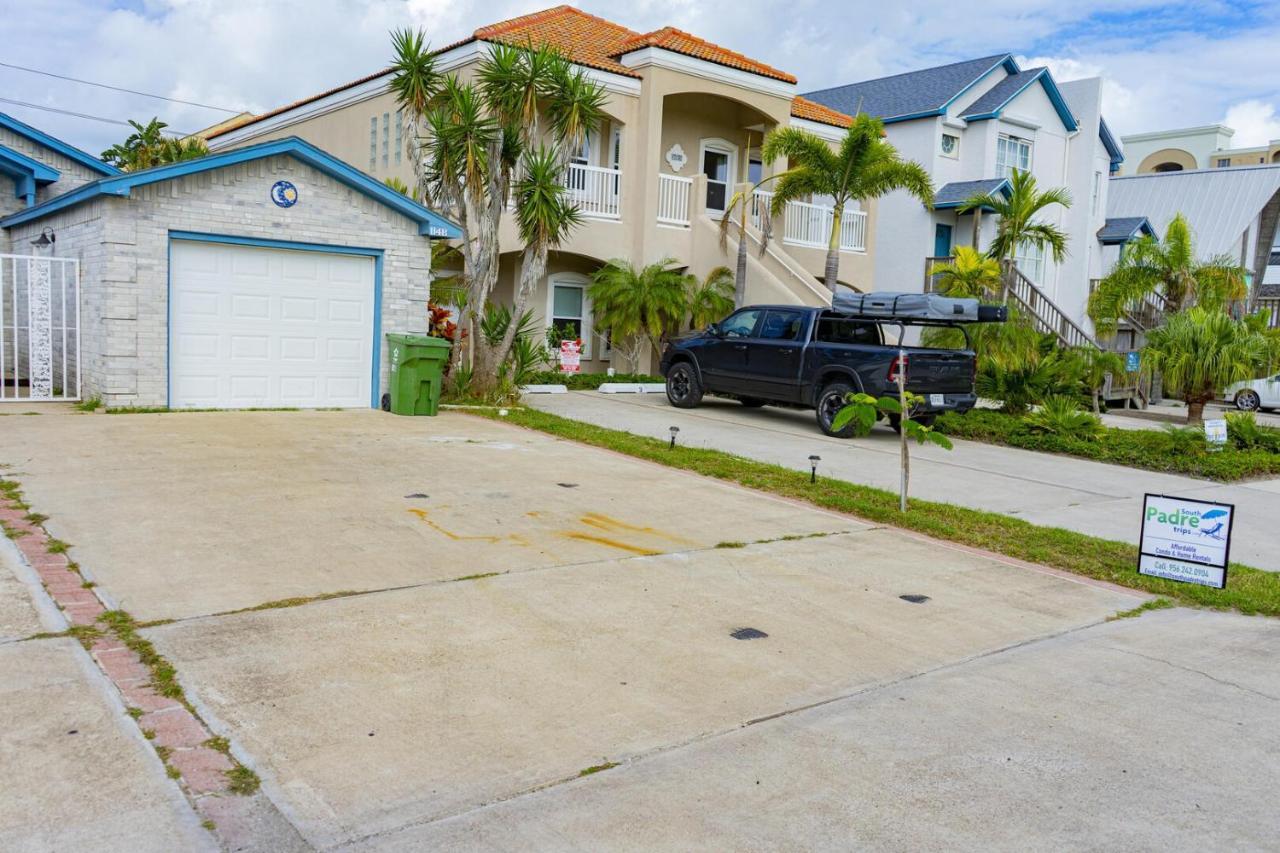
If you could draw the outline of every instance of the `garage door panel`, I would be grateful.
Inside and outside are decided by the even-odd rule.
[[[373,259],[333,254],[175,241],[172,254],[171,403],[174,407],[363,406],[369,405],[372,364],[374,303]]]

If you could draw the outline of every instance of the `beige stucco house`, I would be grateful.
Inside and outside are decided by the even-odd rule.
[[[671,27],[644,34],[564,5],[475,30],[471,37],[436,52],[437,68],[466,77],[483,60],[491,44],[552,44],[606,88],[608,121],[589,141],[571,167],[567,182],[577,197],[585,222],[550,260],[547,277],[533,305],[545,324],[577,326],[585,342],[584,370],[602,371],[612,359],[595,331],[586,289],[590,274],[611,258],[624,258],[640,266],[670,256],[698,277],[721,265],[733,266],[737,243],[721,247],[718,220],[740,182],[781,171],[786,165],[760,162],[762,135],[779,126],[803,127],[835,143],[850,123],[850,117],[797,96],[794,76]],[[395,98],[387,91],[392,72],[386,70],[207,134],[214,152],[296,135],[383,179],[395,178],[412,187],[414,176]],[[821,281],[832,210],[818,198],[812,204],[792,204],[774,225],[772,243],[761,253],[758,230],[751,234],[747,301],[819,305],[829,298]],[[868,236],[874,226],[875,208],[872,202],[844,217],[838,278],[844,286],[870,290],[873,264]],[[501,228],[502,264],[496,298],[511,300],[522,247],[510,216]]]
[[[1266,165],[1280,163],[1280,139],[1270,141],[1267,145],[1250,147],[1231,147],[1235,130],[1222,124],[1211,125],[1129,135],[1122,138],[1126,160],[1126,174],[1147,174],[1217,168]]]

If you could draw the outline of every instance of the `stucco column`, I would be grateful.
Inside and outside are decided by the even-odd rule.
[[[654,82],[651,75],[646,74],[642,87],[637,132],[633,134],[636,142],[634,163],[635,179],[629,183],[634,192],[629,208],[640,217],[640,221],[632,226],[632,261],[639,265],[649,262],[649,248],[654,242],[657,225],[658,201],[658,178],[662,161],[662,136],[664,93],[659,85]]]

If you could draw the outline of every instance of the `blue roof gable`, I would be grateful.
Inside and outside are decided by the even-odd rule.
[[[1115,174],[1125,159],[1121,148],[1104,119],[1100,119],[1099,136],[1110,158],[1110,171]]]
[[[1011,74],[1003,79],[966,109],[961,118],[969,122],[998,118],[1006,106],[1024,91],[1037,82],[1042,85],[1064,126],[1069,131],[1078,130],[1078,124],[1047,68],[1033,68]]]
[[[993,195],[998,192],[1008,195],[1010,188],[1009,179],[1001,178],[991,178],[978,180],[947,183],[936,192],[933,207],[937,209],[946,209],[960,207],[972,198],[981,195]]]
[[[87,153],[30,126],[0,111],[0,126],[9,130],[84,166],[101,175],[108,176],[120,174],[120,170]]]
[[[0,220],[0,228],[8,228],[102,196],[129,197],[133,188],[277,155],[289,155],[417,222],[420,234],[435,238],[461,238],[461,229],[454,223],[364,173],[297,137],[282,139],[155,168],[103,178]]]
[[[25,200],[28,207],[35,205],[36,187],[56,182],[60,176],[59,171],[26,155],[0,144],[0,172],[13,180],[16,196]]]
[[[1096,235],[1099,242],[1105,245],[1111,245],[1127,243],[1141,235],[1154,236],[1154,230],[1145,216],[1132,217],[1108,218]]]
[[[948,106],[957,98],[996,68],[1003,67],[1009,74],[1016,74],[1019,69],[1010,53],[990,56],[807,93],[804,97],[851,116],[861,111],[880,118],[887,123],[943,114]]]

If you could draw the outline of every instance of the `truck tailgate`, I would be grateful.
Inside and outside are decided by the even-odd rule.
[[[907,348],[907,389],[917,393],[971,393],[973,389],[975,355],[972,351],[922,348]]]

